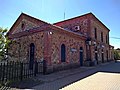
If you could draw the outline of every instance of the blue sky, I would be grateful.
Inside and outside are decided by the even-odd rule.
[[[86,13],[92,12],[95,16],[103,22],[111,31],[110,30],[110,44],[114,46],[116,47],[114,48],[120,48],[120,39],[116,39],[112,38],[111,37],[116,37],[120,38],[120,33],[119,29],[120,23],[120,0],[0,0],[0,27],[6,28],[7,27],[9,29],[21,13],[22,12],[26,13],[34,17],[38,18],[42,20],[50,23],[54,23],[58,21],[64,20],[64,11],[65,13],[65,19],[66,19],[82,15]]]

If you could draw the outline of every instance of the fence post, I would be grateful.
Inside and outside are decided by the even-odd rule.
[[[21,61],[20,66],[20,79],[22,82],[23,76],[23,63]]]
[[[11,73],[12,71],[11,76],[12,78],[10,79],[14,80],[14,61],[11,62],[12,66],[11,70],[12,68]]]
[[[7,60],[6,72],[6,82],[8,79],[8,73],[9,75],[8,70],[8,62]]]
[[[35,61],[35,66],[34,71],[34,75],[35,77],[38,72],[38,65],[37,61]]]
[[[2,80],[1,81],[2,77],[2,63],[0,63],[0,84]]]
[[[3,67],[2,69],[4,70],[2,70],[3,74],[2,81],[4,81],[5,77],[5,62],[4,62]]]
[[[11,65],[12,67],[11,62],[9,62],[9,71],[8,69],[9,73],[8,78],[10,81],[11,77]]]
[[[43,60],[43,73],[45,76],[46,72],[46,68],[47,70],[46,64],[46,60]]]

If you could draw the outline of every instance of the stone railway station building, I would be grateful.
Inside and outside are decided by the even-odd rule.
[[[114,60],[113,51],[114,47],[109,44],[109,34],[110,30],[99,20],[96,17],[96,16],[91,13],[89,13],[76,17],[66,20],[52,24],[43,21],[23,13],[21,13],[21,14],[15,22],[7,34],[8,36],[13,42],[14,43],[10,44],[10,48],[8,51],[9,55],[10,55],[9,59],[11,60],[27,62],[33,63],[35,60],[40,61],[46,60],[47,64],[47,70],[48,72],[52,72],[55,70],[65,69],[67,68],[80,66],[87,65],[89,66],[94,64],[95,65],[113,60]]]

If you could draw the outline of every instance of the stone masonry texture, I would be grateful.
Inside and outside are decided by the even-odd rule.
[[[39,61],[46,60],[47,64],[48,71],[52,72],[55,70],[65,69],[67,68],[80,66],[81,64],[86,65],[87,62],[93,62],[98,64],[102,62],[108,62],[106,61],[114,60],[113,51],[114,46],[109,45],[109,34],[110,30],[99,20],[91,13],[86,14],[81,16],[58,22],[54,24],[50,24],[41,20],[37,19],[26,14],[22,13],[18,18],[11,28],[7,34],[10,40],[11,38],[12,42],[8,51],[9,55],[9,60],[20,61],[29,62],[30,60],[31,51],[30,48],[30,44],[33,43],[35,47],[34,48],[34,62],[35,60]],[[65,50],[63,53],[61,46],[63,45],[65,46]],[[65,61],[63,63],[61,59],[62,58],[65,57]],[[95,36],[96,34],[97,38]],[[82,49],[82,50],[79,49],[83,48]],[[62,54],[65,53],[65,55]]]

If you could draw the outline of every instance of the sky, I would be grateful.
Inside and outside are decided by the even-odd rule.
[[[119,29],[120,23],[120,0],[0,0],[0,27],[6,28],[10,29],[10,28],[22,12],[32,16],[39,19],[47,22],[52,24],[53,23],[60,21],[78,16],[91,12],[101,21],[110,29],[110,44],[114,46],[116,48],[120,48],[120,33]],[[64,14],[65,12],[65,16],[64,18]]]

